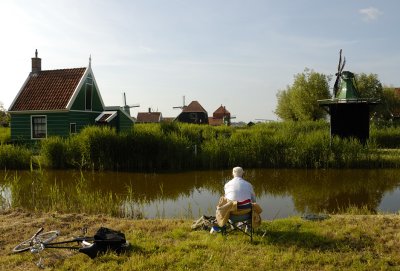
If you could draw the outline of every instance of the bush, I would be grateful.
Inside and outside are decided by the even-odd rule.
[[[32,154],[32,152],[28,149],[21,146],[6,145],[2,144],[1,146],[0,144],[0,167],[3,169],[29,169],[31,164]]]

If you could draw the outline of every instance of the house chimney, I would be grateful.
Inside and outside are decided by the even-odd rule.
[[[38,53],[36,48],[35,54],[35,58],[32,58],[32,73],[37,73],[41,71],[41,58],[38,58]]]
[[[149,106],[148,111],[148,113],[151,113],[151,108]]]

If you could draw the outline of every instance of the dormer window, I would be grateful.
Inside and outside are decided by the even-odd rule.
[[[90,79],[90,83],[86,83],[85,96],[85,110],[92,110],[92,102],[93,90],[93,86]]]

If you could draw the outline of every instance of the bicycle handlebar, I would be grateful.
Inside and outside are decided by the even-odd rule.
[[[42,226],[32,237],[32,238],[36,238],[38,234],[39,235],[42,231],[43,233],[44,228]]]

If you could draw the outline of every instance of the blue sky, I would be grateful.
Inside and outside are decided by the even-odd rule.
[[[400,87],[400,51],[399,47],[400,1],[339,0],[335,1],[311,0],[281,1],[257,0],[204,0],[200,1],[180,0],[107,1],[71,0],[2,0],[0,4],[1,58],[0,72],[1,76],[0,101],[8,108],[31,70],[31,60],[37,48],[42,61],[42,70],[87,66],[91,54],[94,74],[106,106],[122,105],[122,93],[126,92],[128,103],[141,105],[131,110],[132,116],[149,109],[162,112],[164,117],[176,117],[180,111],[171,107],[182,105],[182,96],[186,96],[186,104],[195,99],[208,111],[209,116],[222,104],[236,117],[236,121],[254,121],[258,119],[278,120],[274,112],[276,105],[276,93],[293,83],[293,76],[309,68],[321,73],[334,75],[337,66],[339,49],[343,49],[347,61],[345,69],[357,73],[376,73],[383,84]]]

